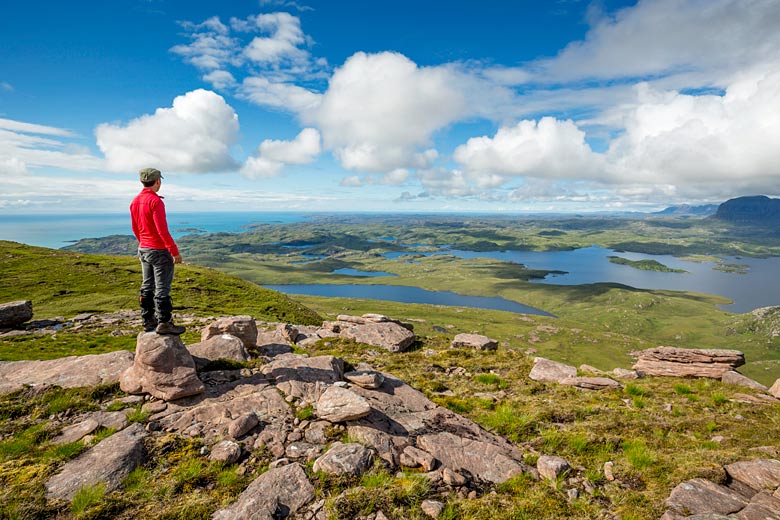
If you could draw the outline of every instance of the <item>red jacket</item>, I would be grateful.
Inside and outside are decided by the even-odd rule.
[[[144,188],[132,201],[130,208],[133,232],[138,240],[140,248],[167,249],[173,257],[179,255],[179,250],[168,230],[165,208],[162,198],[149,188]]]

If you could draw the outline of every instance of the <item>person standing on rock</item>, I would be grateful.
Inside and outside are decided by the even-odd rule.
[[[182,258],[176,245],[168,230],[165,208],[162,198],[158,193],[163,177],[158,169],[146,168],[139,172],[140,180],[144,187],[131,203],[130,210],[133,232],[139,242],[138,255],[141,262],[143,278],[139,298],[144,331],[179,335],[185,331],[185,327],[174,325],[172,319],[172,302],[170,294],[174,271],[174,264],[182,263]]]

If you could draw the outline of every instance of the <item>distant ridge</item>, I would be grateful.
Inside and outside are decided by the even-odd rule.
[[[719,206],[718,204],[696,205],[682,204],[684,205],[670,206],[663,210],[653,213],[653,215],[674,216],[687,216],[706,217],[715,214]]]
[[[780,199],[773,199],[762,195],[757,196],[748,196],[731,199],[721,204],[715,213],[714,218],[727,221],[734,222],[761,224],[777,224],[780,220]]]

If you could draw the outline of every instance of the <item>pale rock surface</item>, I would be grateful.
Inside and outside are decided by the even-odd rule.
[[[52,444],[59,445],[75,442],[80,440],[85,436],[91,433],[101,426],[100,425],[97,420],[90,418],[75,424],[65,427],[60,434],[55,437],[51,440]]]
[[[344,444],[340,442],[335,442],[325,454],[320,457],[314,462],[313,469],[315,472],[319,471],[333,475],[349,475],[358,476],[362,474],[370,468],[373,456],[373,451],[358,443],[350,443]]]
[[[483,335],[466,333],[462,333],[456,335],[452,341],[450,347],[453,348],[470,348],[478,350],[497,350],[498,346],[498,342]]]
[[[353,371],[344,374],[344,379],[363,388],[372,389],[376,389],[380,387],[384,381],[384,378],[381,373],[371,370],[362,370],[358,371]]]
[[[575,367],[536,356],[534,359],[534,365],[529,375],[532,380],[543,382],[554,382],[556,383],[565,378],[577,377],[577,370]]]
[[[120,387],[123,391],[133,394],[148,393],[159,399],[170,401],[201,393],[206,389],[196,374],[195,362],[178,335],[159,335],[154,332],[142,333],[138,335],[134,365],[123,373],[120,379]]]
[[[205,341],[214,336],[225,334],[230,334],[240,339],[246,348],[255,347],[258,334],[257,325],[254,319],[250,316],[230,316],[220,318],[203,329],[201,336],[201,341]]]
[[[621,368],[616,368],[611,371],[613,376],[619,379],[637,379],[642,378],[643,374],[634,370],[629,370]]]
[[[769,393],[776,398],[780,399],[780,379],[777,379],[773,385],[769,388]]]
[[[0,362],[0,393],[7,393],[20,389],[25,385],[31,385],[36,386],[46,384],[59,386],[65,388],[83,387],[114,383],[118,381],[121,374],[133,364],[133,353],[121,350],[104,354],[79,356],[72,356],[53,360],[39,361],[26,361]]]
[[[443,502],[427,499],[429,500],[424,500],[421,504],[421,508],[424,513],[433,519],[437,519],[443,511],[445,506]]]
[[[618,382],[612,379],[603,377],[586,377],[577,376],[573,377],[566,377],[558,381],[562,385],[574,386],[580,388],[590,390],[617,389],[622,388],[622,385]]]
[[[633,365],[633,369],[655,376],[688,377],[703,377],[720,379],[725,372],[731,371],[745,363],[744,354],[736,350],[716,349],[685,349],[673,347],[657,347],[632,353],[637,359],[637,363]]]
[[[262,367],[262,373],[270,379],[274,380],[277,387],[286,395],[305,400],[310,403],[315,403],[328,386],[343,379],[344,369],[344,360],[330,356],[319,356],[311,358],[301,355],[290,354],[276,357],[269,363]]]
[[[106,486],[107,493],[121,487],[122,480],[130,474],[136,467],[144,462],[146,455],[143,440],[148,434],[140,423],[133,425],[103,440],[92,448],[75,459],[65,464],[59,472],[46,483],[47,499],[71,499],[82,487],[93,486],[103,482]]]
[[[432,471],[436,465],[436,459],[431,454],[413,446],[407,446],[400,455],[400,463],[405,466],[414,468],[415,467],[422,467],[423,470],[428,471]]]
[[[720,380],[724,383],[731,384],[745,387],[765,392],[769,389],[764,385],[735,371],[731,370],[724,373]]]
[[[241,457],[242,449],[238,443],[228,440],[222,440],[213,447],[209,456],[209,460],[217,462],[221,462],[227,464],[233,464]]]
[[[249,360],[249,355],[242,340],[231,334],[225,333],[209,337],[209,338],[203,341],[187,346],[191,356],[199,358],[209,361],[214,361],[218,359],[225,359],[239,362],[243,362]]]
[[[768,459],[758,459],[750,461],[741,461],[725,466],[726,471],[732,479],[739,481],[758,491],[765,490],[775,491],[780,485],[780,460]]]
[[[702,478],[697,478],[682,483],[674,488],[666,502],[667,506],[677,513],[695,514],[714,513],[726,515],[737,512],[744,508],[749,503],[742,495],[724,486],[719,485]]]
[[[254,480],[232,505],[213,514],[212,520],[274,520],[280,517],[277,512],[281,512],[282,518],[293,515],[315,497],[315,490],[307,478],[303,468],[297,463],[291,464],[271,469]]]
[[[20,325],[32,319],[33,313],[32,301],[28,300],[20,300],[22,301],[17,301],[0,304],[0,328],[12,328]]]
[[[366,399],[352,391],[348,389],[335,386],[330,386],[320,397],[317,402],[316,413],[319,418],[334,423],[355,420],[367,415],[371,412],[371,407]]]
[[[252,412],[242,415],[228,423],[228,435],[234,439],[238,439],[245,435],[259,424],[259,420],[256,414]]]
[[[403,352],[413,345],[415,340],[415,336],[413,332],[395,322],[370,322],[350,327],[340,333],[341,337],[347,338],[357,342],[383,348],[391,352]]]
[[[555,456],[541,455],[537,461],[536,467],[540,476],[549,480],[554,480],[563,475],[571,470],[570,464],[563,458]]]

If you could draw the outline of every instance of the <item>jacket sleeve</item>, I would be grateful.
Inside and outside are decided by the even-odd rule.
[[[140,232],[137,221],[138,220],[137,209],[132,203],[130,206],[131,221],[131,225],[133,233],[138,241],[140,242],[141,239]]]
[[[159,200],[152,206],[152,216],[159,235],[168,251],[174,256],[179,255],[179,250],[169,232],[166,217],[165,209],[163,201]]]

